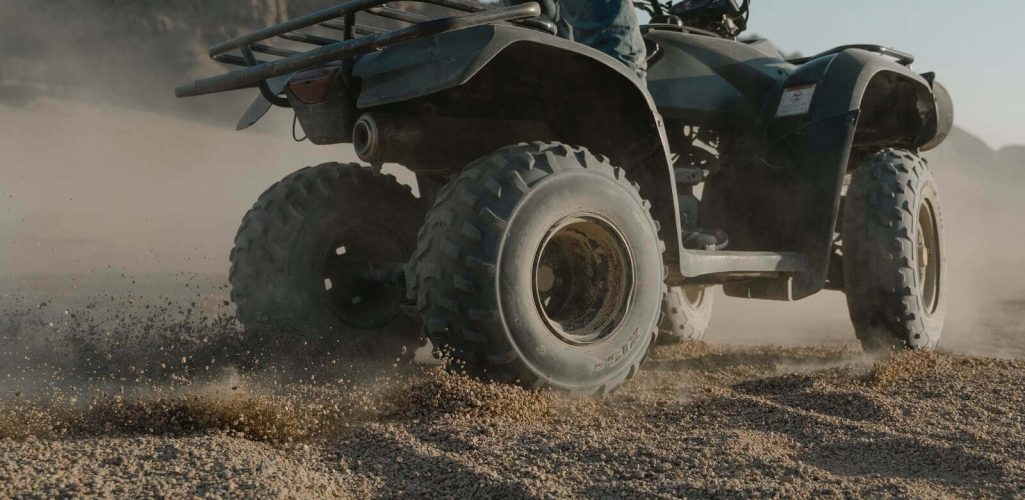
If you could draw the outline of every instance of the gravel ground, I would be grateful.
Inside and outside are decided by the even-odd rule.
[[[603,400],[567,400],[557,395],[478,383],[433,367],[409,366],[405,361],[370,375],[333,379],[349,367],[320,366],[321,377],[269,374],[242,377],[229,371],[201,382],[174,377],[163,383],[88,382],[76,387],[67,381],[28,393],[6,394],[0,402],[0,497],[103,496],[206,496],[359,497],[374,496],[509,497],[692,496],[699,497],[820,496],[1025,497],[1025,361],[914,353],[873,361],[851,347],[730,347],[699,343],[657,348],[639,376],[618,393]]]

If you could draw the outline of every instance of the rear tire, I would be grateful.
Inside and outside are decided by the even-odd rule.
[[[660,325],[660,332],[658,343],[664,345],[674,344],[687,341],[698,341],[703,339],[711,319],[714,297],[712,288],[703,286],[676,286],[670,287],[663,303],[663,316]]]
[[[870,158],[853,173],[844,206],[842,226],[843,273],[849,311],[857,336],[865,350],[870,352],[899,349],[934,349],[940,338],[946,310],[945,279],[945,254],[942,243],[942,219],[936,185],[924,159],[908,151],[889,148]]]
[[[582,148],[558,144],[533,143],[506,147],[474,162],[441,191],[419,236],[415,265],[417,307],[422,314],[424,331],[438,351],[454,357],[454,367],[476,376],[537,389],[549,387],[575,395],[603,394],[614,390],[636,373],[656,335],[662,299],[665,292],[662,259],[663,246],[647,203],[622,170]]]
[[[418,337],[415,322],[398,309],[405,299],[403,287],[389,287],[365,278],[363,271],[392,263],[403,265],[413,253],[416,233],[426,212],[424,205],[393,177],[356,164],[330,163],[298,170],[266,190],[243,219],[231,255],[231,297],[251,350],[277,352],[302,350],[313,354],[364,352],[396,353],[404,345],[412,345]]]

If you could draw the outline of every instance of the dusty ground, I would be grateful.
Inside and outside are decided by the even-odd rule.
[[[50,407],[37,416],[23,410],[32,404],[6,402],[5,419],[29,418],[30,422],[4,422],[2,433],[34,432],[0,439],[0,496],[109,495],[213,495],[236,494],[296,496],[514,496],[518,497],[617,496],[941,496],[960,497],[1025,495],[1025,361],[985,360],[946,354],[912,355],[872,364],[845,348],[729,348],[702,344],[657,350],[642,375],[617,395],[602,401],[566,401],[549,394],[529,394],[513,388],[486,386],[436,371],[402,377],[359,408],[346,407],[365,388],[337,387],[206,389],[168,399],[108,399],[62,417]],[[70,412],[59,399],[59,411]]]
[[[849,342],[800,347],[689,344],[656,348],[639,376],[618,393],[603,400],[567,400],[558,395],[478,383],[434,367],[411,364],[408,353],[370,363],[331,356],[300,360],[275,357],[255,372],[232,369],[236,328],[217,318],[216,288],[199,276],[160,298],[138,285],[141,297],[116,293],[54,304],[22,296],[2,297],[0,372],[0,497],[78,495],[132,496],[237,495],[302,497],[327,496],[502,496],[525,497],[616,496],[832,496],[1001,497],[1025,495],[1025,360],[1017,356],[1021,329],[1014,326],[985,342],[1005,358],[981,358],[946,352],[870,360]],[[726,334],[714,341],[744,341]],[[1018,303],[1003,305],[1013,315]]]
[[[19,109],[0,106],[0,485],[0,497],[209,495],[286,496],[713,496],[1025,496],[1025,324],[1022,259],[1016,251],[1025,241],[1017,186],[982,185],[979,174],[936,163],[948,216],[952,304],[941,353],[866,360],[854,345],[841,294],[826,294],[792,305],[719,300],[707,344],[657,348],[638,377],[610,399],[577,401],[477,383],[409,363],[407,354],[369,365],[333,356],[268,364],[252,373],[231,368],[239,353],[238,332],[227,319],[222,285],[228,247],[240,216],[264,187],[299,166],[348,157],[348,153],[275,139],[287,136],[290,120],[269,120],[250,136],[138,112],[105,110],[63,101],[43,100]],[[1004,245],[983,244],[999,233]]]

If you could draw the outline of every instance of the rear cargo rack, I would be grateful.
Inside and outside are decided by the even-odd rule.
[[[415,2],[442,7],[462,13],[451,17],[433,18],[423,14],[388,7],[388,0],[352,0],[235,38],[215,45],[209,49],[209,55],[214,61],[242,67],[225,74],[196,81],[192,84],[178,87],[175,92],[179,98],[257,87],[267,100],[277,105],[287,106],[287,102],[267,85],[268,79],[334,63],[349,67],[353,58],[408,40],[430,36],[478,25],[500,22],[512,22],[555,34],[555,24],[538,17],[541,11],[536,2],[491,9],[472,0],[409,0]],[[397,23],[410,24],[395,31],[356,23],[356,14],[360,12]],[[294,43],[313,45],[312,49],[301,51],[268,45],[268,41],[275,38]],[[298,31],[317,27],[341,33],[341,39]],[[278,58],[269,60],[257,59],[256,54]]]

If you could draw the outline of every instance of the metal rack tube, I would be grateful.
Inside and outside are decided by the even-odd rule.
[[[367,53],[397,43],[416,38],[438,34],[477,25],[538,16],[541,10],[537,3],[530,3],[479,12],[462,16],[438,19],[407,27],[399,30],[342,41],[334,44],[313,49],[304,53],[237,70],[220,76],[199,80],[192,84],[176,88],[177,97],[193,96],[252,87],[267,79]],[[276,31],[271,37],[280,34]]]

